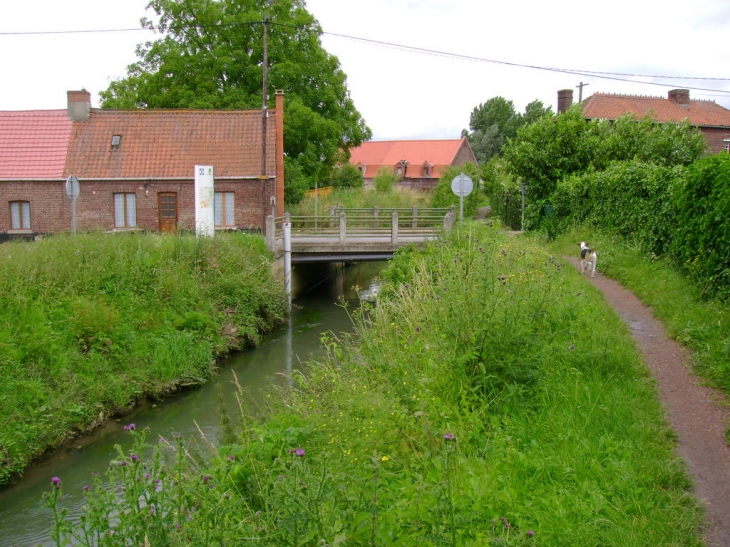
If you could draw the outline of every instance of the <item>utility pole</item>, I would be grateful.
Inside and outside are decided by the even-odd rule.
[[[268,40],[269,16],[267,12],[264,16],[263,27],[263,82],[262,105],[262,143],[261,174],[263,178],[267,173],[266,154],[267,120],[268,115],[267,106],[268,92],[267,94],[268,82]]]
[[[583,91],[583,87],[589,85],[588,83],[579,82],[581,83],[577,86],[575,87],[579,88],[579,97],[578,102],[581,103],[582,101]]]

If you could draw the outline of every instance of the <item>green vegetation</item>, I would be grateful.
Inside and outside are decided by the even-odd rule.
[[[263,545],[374,545],[465,546],[501,545],[582,546],[670,545],[701,546],[701,515],[657,401],[655,388],[633,345],[628,330],[584,279],[526,238],[508,238],[484,226],[470,224],[447,239],[432,243],[425,251],[405,250],[395,258],[377,306],[355,316],[357,335],[345,340],[324,339],[328,354],[295,378],[295,385],[267,395],[268,412],[257,419],[245,412],[236,426],[225,428],[226,443],[207,464],[190,457],[182,442],[158,445],[153,456],[144,456],[143,433],[130,429],[139,444],[113,461],[108,473],[112,490],[98,481],[88,495],[87,516],[78,526],[64,520],[61,508],[62,476],[52,484],[48,502],[54,509],[56,543],[64,546],[74,533],[79,544],[213,545],[252,542]]]
[[[147,234],[90,234],[50,237],[34,243],[13,242],[0,245],[0,294],[4,295],[0,313],[0,417],[0,483],[5,482],[32,459],[75,433],[97,425],[109,416],[120,413],[143,397],[159,397],[177,388],[204,383],[213,372],[215,358],[231,350],[258,343],[261,334],[279,324],[287,310],[283,290],[270,278],[270,259],[260,237],[233,233],[216,235],[215,239]]]
[[[387,167],[380,167],[374,178],[374,182],[375,190],[379,193],[386,194],[392,191],[392,190],[399,179],[391,168]]]
[[[485,203],[483,192],[479,189],[480,171],[476,166],[470,163],[459,166],[451,166],[444,170],[438,183],[432,192],[431,207],[448,207],[455,204],[457,212],[460,204],[460,198],[453,191],[451,187],[453,179],[461,173],[465,174],[471,178],[474,186],[472,191],[468,196],[464,198],[464,212],[465,218],[470,218],[476,213],[476,209]]]

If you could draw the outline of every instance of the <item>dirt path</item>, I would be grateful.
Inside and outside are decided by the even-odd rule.
[[[726,444],[725,431],[730,424],[728,407],[717,403],[726,400],[720,392],[701,385],[699,379],[688,371],[689,353],[676,342],[666,337],[663,325],[639,299],[613,280],[597,273],[592,279],[585,274],[595,287],[603,293],[607,301],[629,327],[646,362],[657,382],[661,401],[665,409],[670,426],[678,434],[678,452],[685,461],[694,484],[694,493],[706,506],[709,525],[706,535],[707,546],[730,547],[730,447]],[[579,270],[579,258],[565,258]]]

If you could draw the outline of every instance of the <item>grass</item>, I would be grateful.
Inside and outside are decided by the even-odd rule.
[[[162,457],[142,463],[155,470],[149,480],[123,474],[138,461],[119,453],[126,466],[111,466],[110,479],[126,481],[126,492],[134,492],[135,508],[119,511],[121,500],[97,504],[105,489],[90,497],[87,523],[105,522],[103,515],[123,514],[120,529],[131,530],[130,541],[158,545],[204,545],[255,541],[263,545],[374,545],[465,546],[501,545],[582,546],[702,545],[702,515],[682,464],[674,452],[674,438],[664,421],[655,387],[625,327],[586,280],[527,237],[509,238],[483,225],[469,224],[423,251],[404,250],[394,260],[377,305],[353,315],[357,332],[349,339],[323,338],[328,354],[295,378],[294,385],[268,394],[268,412],[262,417],[244,409],[225,446],[204,463],[185,457],[185,447],[169,447],[176,456],[166,471],[159,468]]]
[[[260,237],[237,234],[221,234],[210,240],[187,235],[169,236],[154,234],[81,234],[75,237],[58,235],[34,243],[12,242],[0,246],[0,294],[4,295],[0,313],[0,418],[0,483],[5,482],[42,452],[126,409],[143,397],[161,397],[172,390],[205,382],[213,373],[216,357],[234,349],[256,344],[263,332],[279,324],[286,311],[282,290],[270,279],[269,258]]]
[[[694,370],[709,383],[730,395],[730,316],[727,303],[704,299],[700,290],[689,277],[681,273],[669,261],[646,256],[639,248],[618,237],[602,232],[587,229],[574,231],[563,235],[555,242],[554,249],[559,254],[575,254],[577,246],[575,242],[588,238],[592,246],[599,250],[599,267],[602,272],[618,281],[642,300],[664,324],[669,335],[692,350]]]

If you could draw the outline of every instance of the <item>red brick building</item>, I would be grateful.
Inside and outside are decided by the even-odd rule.
[[[730,111],[714,102],[707,100],[691,100],[689,89],[675,89],[668,92],[668,98],[597,93],[589,97],[581,103],[586,119],[603,119],[614,120],[626,113],[634,114],[638,119],[650,114],[658,123],[676,123],[686,120],[693,126],[697,127],[704,135],[712,152],[730,151]],[[563,112],[572,104],[572,89],[558,91],[558,113]]]
[[[66,179],[72,175],[80,181],[80,193],[76,201],[77,230],[119,231],[135,229],[169,231],[195,228],[194,165],[210,165],[214,167],[216,229],[264,230],[266,217],[275,206],[278,215],[283,213],[283,121],[283,95],[277,91],[276,109],[269,111],[266,127],[266,170],[262,175],[262,112],[258,110],[114,110],[92,109],[88,91],[69,91],[67,110],[0,112],[0,238],[35,235],[70,230],[72,221],[71,201],[66,192]]]
[[[414,189],[429,190],[436,186],[444,170],[450,166],[457,166],[469,162],[477,165],[477,161],[466,137],[460,139],[448,140],[369,141],[356,148],[351,149],[351,156],[348,162],[362,171],[365,185],[372,185],[375,177],[381,168],[388,168],[401,179],[398,185]]]

